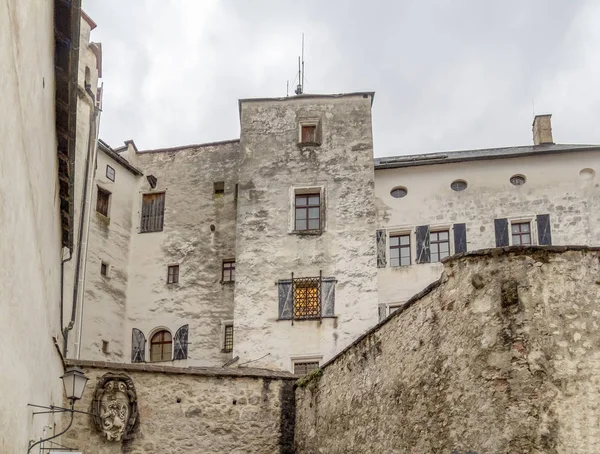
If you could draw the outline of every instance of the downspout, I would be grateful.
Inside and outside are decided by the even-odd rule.
[[[64,323],[64,264],[69,261],[73,258],[73,249],[69,247],[69,256],[67,259],[61,260],[60,288],[60,321],[61,333],[64,339],[65,334]],[[66,349],[65,352],[66,355]]]
[[[88,91],[92,98],[92,110],[90,114],[90,127],[87,145],[88,150],[86,158],[85,173],[83,190],[81,203],[78,241],[76,250],[77,256],[75,265],[72,308],[70,321],[67,327],[64,328],[64,342],[63,349],[65,358],[68,358],[68,341],[69,333],[73,328],[75,323],[77,303],[79,294],[79,282],[81,267],[81,250],[83,238],[83,231],[85,219],[90,168],[90,157],[93,151],[92,146],[96,144],[92,142],[92,136],[96,137],[95,126],[95,118],[97,114],[95,103],[95,97]]]

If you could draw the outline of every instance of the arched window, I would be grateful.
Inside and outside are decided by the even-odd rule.
[[[172,337],[169,331],[165,330],[162,330],[157,332],[152,336],[150,346],[150,362],[165,361],[172,361]]]

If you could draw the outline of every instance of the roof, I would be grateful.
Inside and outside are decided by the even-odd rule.
[[[469,161],[514,158],[520,157],[562,153],[574,151],[600,151],[600,145],[570,144],[544,144],[540,145],[536,145],[496,148],[456,151],[409,155],[375,158],[374,165],[376,170],[383,169],[442,164]]]
[[[143,172],[132,165],[124,158],[120,155],[107,144],[103,141],[99,139],[99,146],[107,155],[120,164],[128,170],[135,175],[142,176]]]
[[[136,147],[136,152],[142,154],[149,153],[166,152],[179,151],[181,150],[197,148],[213,146],[224,145],[234,143],[239,143],[241,139],[231,139],[229,140],[218,141],[199,144],[194,144],[165,148],[145,150],[140,150],[138,151]]]

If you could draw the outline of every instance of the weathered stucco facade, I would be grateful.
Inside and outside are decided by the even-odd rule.
[[[133,454],[218,453],[292,454],[293,450],[294,394],[294,375],[251,369],[243,370],[184,368],[137,365],[120,366],[115,364],[73,361],[69,363],[83,368],[90,379],[82,401],[78,403],[78,408],[90,410],[98,379],[107,373],[124,373],[132,379],[137,396],[138,421],[130,435],[121,441],[107,441],[95,426],[91,417],[86,415],[77,415],[73,427],[63,438],[63,443],[69,446],[76,447],[86,453],[103,454],[115,454],[125,452]]]
[[[297,389],[296,441],[299,453],[406,452],[475,452],[480,454],[504,452],[568,453],[596,453],[600,448],[598,425],[600,417],[595,390],[598,386],[599,316],[596,305],[599,297],[600,249],[580,247],[514,247],[479,251],[456,256],[445,262],[442,278],[348,348]]]

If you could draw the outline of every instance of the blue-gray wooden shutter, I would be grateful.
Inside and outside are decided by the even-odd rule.
[[[379,304],[378,307],[378,317],[380,322],[386,318],[387,314],[386,315],[387,309],[386,304]]]
[[[467,251],[466,227],[466,224],[462,223],[454,224],[453,228],[454,232],[454,245],[455,253],[462,253]]]
[[[189,325],[187,324],[180,327],[177,331],[174,338],[174,355],[173,359],[178,360],[187,359],[188,347],[188,331]]]
[[[538,243],[540,245],[552,245],[551,233],[550,218],[550,214],[542,214],[537,216]]]
[[[415,230],[416,240],[416,250],[417,254],[416,261],[418,263],[430,263],[430,246],[429,225],[423,226],[417,226]]]
[[[335,287],[336,281],[334,277],[327,277],[322,279],[321,284],[322,314],[322,316],[334,316],[335,304]]]
[[[292,280],[279,280],[278,283],[278,309],[279,319],[292,319],[293,313],[293,301]]]
[[[144,335],[142,331],[136,328],[132,328],[132,340],[131,363],[145,362],[145,346],[146,340]]]
[[[508,219],[504,218],[500,219],[495,219],[494,221],[495,231],[496,247],[508,246],[509,244]]]
[[[377,268],[386,268],[386,230],[377,230],[376,233],[377,257]]]

